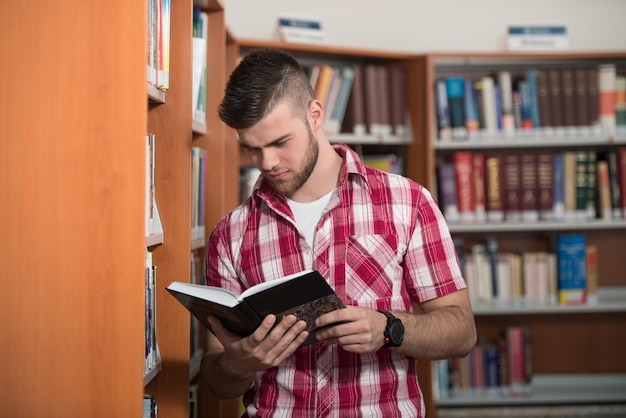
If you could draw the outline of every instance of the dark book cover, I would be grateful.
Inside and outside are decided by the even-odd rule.
[[[563,112],[563,123],[568,134],[572,134],[573,129],[575,134],[575,127],[577,126],[576,115],[576,97],[575,86],[574,71],[570,69],[563,69],[561,72],[562,94]]]
[[[537,154],[536,158],[537,170],[538,201],[539,219],[548,221],[554,219],[553,200],[554,179],[553,176],[553,154],[550,152],[542,152]]]
[[[549,83],[551,96],[551,105],[553,126],[556,130],[560,130],[562,132],[565,125],[565,120],[563,106],[562,86],[561,77],[561,73],[559,69],[550,69],[548,72]]]
[[[352,68],[353,72],[352,86],[342,124],[341,132],[350,132],[359,135],[365,134],[367,132],[365,102],[363,67],[359,65],[356,65]]]
[[[505,217],[506,221],[518,222],[521,221],[521,196],[522,192],[521,183],[521,164],[520,155],[513,153],[506,153],[504,156],[504,174],[505,206]]]
[[[587,69],[587,80],[588,106],[589,118],[590,124],[596,131],[599,135],[599,113],[598,80],[598,73],[597,69]]]
[[[582,128],[589,127],[591,123],[588,106],[589,106],[588,89],[588,81],[586,69],[575,69],[575,76],[576,102],[576,121],[578,126]]]
[[[505,192],[503,175],[504,173],[504,156],[500,153],[491,153],[485,156],[485,176],[486,198],[486,204],[487,220],[490,222],[501,222],[504,220],[505,206]]]
[[[610,198],[612,215],[612,219],[621,219],[622,215],[621,204],[621,200],[620,181],[618,165],[618,152],[614,149],[607,151],[607,160],[609,179]]]
[[[543,70],[537,70],[536,73],[537,90],[538,102],[541,124],[542,124],[541,128],[545,131],[552,129],[553,125],[552,116],[550,87],[547,72]]]
[[[448,223],[459,223],[459,217],[457,195],[457,185],[456,181],[455,168],[452,163],[441,163],[437,165],[438,193],[438,204],[445,218]]]
[[[209,329],[208,316],[213,315],[219,318],[228,329],[242,336],[248,336],[257,329],[266,315],[274,313],[277,317],[276,324],[289,314],[293,314],[299,319],[307,322],[310,335],[301,346],[316,342],[314,320],[322,314],[346,307],[323,277],[316,271],[307,271],[276,280],[277,284],[272,287],[272,282],[266,282],[251,288],[238,297],[224,289],[214,287],[178,282],[174,282],[166,288],[175,298]],[[262,285],[261,291],[255,293],[250,290]]]
[[[522,188],[521,197],[522,218],[524,221],[535,222],[539,219],[538,194],[537,169],[536,155],[532,153],[523,153],[520,158],[521,190]]]

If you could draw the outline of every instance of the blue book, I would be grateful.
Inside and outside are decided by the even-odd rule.
[[[559,234],[556,239],[556,243],[558,286],[558,295],[559,303],[565,305],[586,303],[586,243],[584,234]]]
[[[456,76],[445,78],[450,121],[452,130],[452,136],[457,139],[466,138],[467,134],[465,127],[465,111],[464,106],[465,82],[463,77]]]
[[[564,167],[563,154],[556,151],[553,155],[553,216],[555,221],[561,222],[565,220],[564,190]]]
[[[536,130],[541,127],[540,118],[538,99],[538,95],[536,75],[536,70],[527,70],[527,79],[529,92],[530,104],[531,117],[534,129]]]
[[[476,137],[479,133],[479,122],[477,102],[476,96],[474,90],[474,80],[467,78],[465,80],[464,92],[465,112],[465,125],[469,138]]]

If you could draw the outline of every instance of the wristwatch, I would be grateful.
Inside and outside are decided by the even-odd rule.
[[[386,327],[384,331],[384,343],[383,347],[397,347],[401,345],[403,341],[404,337],[404,327],[400,319],[399,319],[387,311],[379,310],[379,312],[387,317],[387,323]]]

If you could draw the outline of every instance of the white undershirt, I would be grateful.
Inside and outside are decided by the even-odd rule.
[[[308,245],[313,248],[314,239],[316,227],[321,217],[321,216],[329,201],[333,191],[332,191],[315,201],[306,203],[297,202],[287,198],[288,203],[294,216],[297,226],[300,231],[304,236]]]

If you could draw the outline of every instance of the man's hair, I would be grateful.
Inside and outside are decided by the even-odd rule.
[[[219,118],[229,126],[236,129],[244,129],[253,126],[271,112],[277,104],[287,99],[295,115],[305,120],[308,105],[315,97],[308,77],[302,67],[294,57],[288,53],[281,50],[269,48],[251,50],[241,61],[233,71],[226,85],[224,97],[218,109]]]

